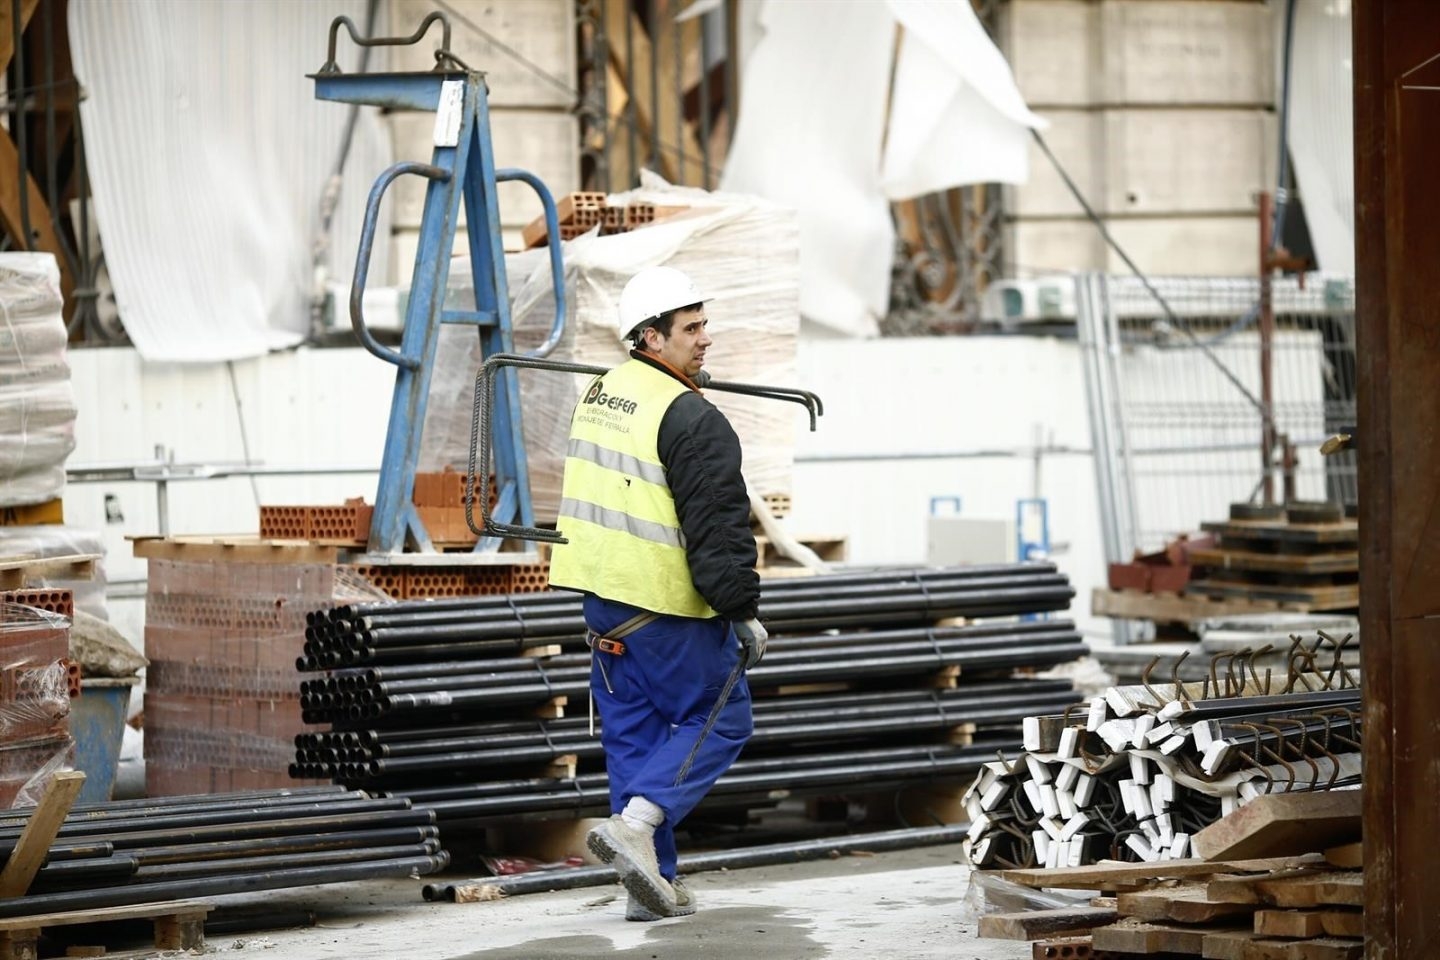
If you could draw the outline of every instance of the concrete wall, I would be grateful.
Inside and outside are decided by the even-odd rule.
[[[576,101],[575,31],[572,0],[527,0],[518,3],[489,0],[448,0],[447,9],[452,26],[451,50],[467,65],[486,74],[496,166],[524,168],[540,177],[556,197],[579,189],[579,134],[573,108]],[[414,261],[426,183],[416,177],[403,177],[390,190],[393,233],[390,282],[408,287]],[[529,187],[514,182],[498,185],[501,224],[507,250],[521,249],[521,229],[541,213],[541,204]],[[432,151],[433,114],[394,113],[391,124],[396,159],[428,160]],[[391,0],[391,33],[407,36],[435,6],[430,0]],[[393,69],[427,71],[433,68],[433,42],[399,49],[393,56]],[[463,251],[466,243],[462,234],[456,247]],[[431,29],[438,42],[438,28]]]
[[[1048,455],[1040,463],[1038,492],[1035,463],[1023,450],[1038,434],[1051,445],[1087,448],[1088,434],[1080,363],[1074,342],[997,337],[867,341],[801,342],[798,384],[820,392],[827,411],[816,434],[807,433],[797,407],[797,464],[789,529],[798,536],[845,535],[850,540],[850,561],[863,564],[923,563],[930,497],[959,496],[967,518],[1013,518],[1016,498],[1040,495],[1050,500],[1052,540],[1065,545],[1056,558],[1080,591],[1074,615],[1088,622],[1088,591],[1104,574],[1091,460],[1084,454]],[[146,366],[132,349],[72,351],[78,407],[77,447],[69,466],[150,459],[156,444],[168,445],[180,463],[221,465],[251,458],[272,466],[371,465],[380,462],[393,382],[391,369],[361,350],[301,350],[234,364],[209,366]],[[337,503],[355,495],[374,500],[377,474],[184,481],[169,486],[169,517],[171,534],[251,534],[258,531],[258,504]],[[155,534],[159,528],[155,489],[149,482],[72,483],[64,494],[67,522],[101,532],[107,548],[106,572],[113,581],[144,577],[146,562],[133,558],[128,536]],[[137,642],[143,634],[143,602],[111,600],[111,617]],[[864,463],[824,458],[878,452],[894,458]],[[122,518],[107,522],[106,497],[110,495]],[[924,460],[938,454],[968,455]]]
[[[1253,274],[1258,254],[1257,191],[1275,187],[1275,78],[1272,11],[1256,0],[1013,0],[1002,8],[1001,42],[1028,105],[1053,123],[1044,135],[1052,150],[1118,241],[1145,271],[1160,274]],[[1039,147],[1031,146],[1031,182],[1007,191],[1007,259],[1018,277],[1077,268],[1125,272],[1123,261],[1106,246]]]

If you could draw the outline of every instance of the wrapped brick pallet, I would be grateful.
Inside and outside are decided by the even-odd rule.
[[[707,306],[714,343],[705,368],[719,380],[795,386],[799,314],[799,225],[794,211],[751,197],[670,186],[651,176],[639,191],[610,197],[610,203],[645,202],[661,207],[685,207],[685,212],[621,235],[584,235],[564,244],[568,322],[566,332],[549,359],[607,366],[624,361],[627,347],[619,338],[615,317],[620,290],[632,274],[645,266],[664,264],[685,270],[713,300]],[[442,335],[423,438],[420,470],[438,471],[449,465],[463,470],[468,460],[475,378],[481,360],[474,330],[447,324]],[[585,381],[580,376],[523,370],[520,375],[526,448],[537,522],[554,523],[557,512],[571,414]],[[805,416],[795,405],[713,392],[706,396],[727,415],[743,443],[745,472],[753,493],[789,495],[796,427]],[[539,249],[506,257],[517,352],[532,350],[548,336],[555,314],[547,250]],[[451,305],[473,307],[468,260],[456,260],[451,269]]]
[[[69,620],[60,615],[20,604],[0,603],[0,809],[36,804],[54,773],[73,767],[75,746],[69,731],[70,698],[78,692],[78,676],[69,662]]]
[[[64,462],[74,448],[75,403],[66,356],[67,332],[63,318],[58,268],[52,254],[0,253],[0,508],[42,503],[60,496],[65,484]]]

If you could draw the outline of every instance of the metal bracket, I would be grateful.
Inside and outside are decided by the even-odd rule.
[[[474,533],[485,537],[508,538],[554,543],[568,543],[559,531],[498,522],[492,517],[489,509],[490,425],[495,372],[504,366],[595,376],[607,374],[609,367],[550,360],[512,354],[496,354],[484,361],[476,379],[470,448],[464,499],[467,524]],[[704,384],[704,388],[764,398],[798,403],[808,410],[812,432],[816,429],[817,418],[823,414],[823,402],[812,392],[797,388],[766,386],[710,380]],[[481,507],[481,523],[477,526],[473,513],[477,497]]]

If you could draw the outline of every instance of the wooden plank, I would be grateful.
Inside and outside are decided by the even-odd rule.
[[[1116,922],[1120,916],[1115,910],[1091,907],[1079,907],[984,915],[979,920],[978,937],[1014,940],[1035,940],[1054,935],[1087,931]]]
[[[1028,868],[1003,870],[999,872],[1001,879],[1035,888],[1080,889],[1113,889],[1114,884],[1131,884],[1145,880],[1250,873],[1269,874],[1278,870],[1287,870],[1323,863],[1319,856],[1312,856],[1228,861],[1209,861],[1197,858],[1143,863],[1104,862],[1070,868]]]
[[[90,909],[58,913],[38,914],[21,917],[0,919],[0,931],[34,928],[44,928],[162,917],[204,917],[214,908],[212,904],[199,901],[182,900]]]
[[[1357,607],[1359,602],[1359,584],[1311,586],[1282,585],[1232,582],[1216,580],[1192,580],[1186,588],[1190,593],[1231,598],[1244,598],[1292,605],[1310,610],[1342,610]]]
[[[1288,554],[1262,553],[1245,550],[1215,549],[1191,549],[1188,554],[1193,565],[1232,570],[1304,574],[1324,574],[1357,572],[1359,568],[1358,551],[1305,554]]]
[[[1212,901],[1252,904],[1263,904],[1267,902],[1261,886],[1293,879],[1308,879],[1323,875],[1325,864],[1317,863],[1313,866],[1284,871],[1276,871],[1266,874],[1254,874],[1246,876],[1228,875],[1215,876],[1207,882],[1207,895]]]
[[[313,563],[332,564],[339,561],[341,550],[333,546],[316,546],[307,541],[267,541],[252,536],[239,535],[232,537],[156,537],[130,536],[135,556],[140,558],[200,562],[282,563],[291,564]]]
[[[1268,937],[1301,938],[1319,937],[1325,933],[1319,911],[1304,910],[1260,909],[1254,912],[1254,932]]]
[[[684,152],[687,170],[698,166],[701,149],[689,123],[677,124],[682,112],[679,97],[672,77],[662,77],[658,87],[659,104],[652,103],[649,79],[653,63],[663,68],[667,64],[658,62],[651,40],[639,18],[623,0],[607,0],[603,4],[608,49],[620,77],[626,79],[627,33],[627,13],[629,28],[630,78],[635,88],[628,91],[636,107],[637,138],[648,145],[654,131],[661,143],[659,156],[651,159],[670,182],[679,182],[679,153]]]
[[[61,771],[52,777],[34,811],[26,822],[14,849],[0,874],[0,898],[10,898],[22,896],[26,893],[43,863],[57,834],[86,779],[84,773],[79,771]]]
[[[0,74],[7,69],[15,53],[14,43],[15,23],[13,15],[15,9],[13,0],[0,4]],[[22,34],[39,4],[39,0],[20,0],[19,6],[20,22],[20,30]]]
[[[1117,906],[1120,913],[1143,920],[1161,922],[1204,923],[1227,917],[1250,914],[1254,909],[1252,905],[1211,899],[1204,884],[1194,884],[1168,888],[1155,888],[1131,892],[1123,892],[1118,895]]]
[[[1207,888],[1210,898],[1217,901],[1262,903],[1285,908],[1311,908],[1321,905],[1362,906],[1364,883],[1363,874],[1355,871],[1337,871],[1248,877],[1225,877],[1212,880]]]
[[[1136,591],[1114,591],[1103,588],[1093,588],[1091,601],[1092,613],[1097,616],[1151,620],[1156,622],[1189,624],[1200,620],[1239,614],[1272,612],[1278,608],[1276,603],[1249,599],[1233,599],[1219,600],[1201,596],[1166,593],[1143,593]]]
[[[1253,940],[1246,944],[1241,960],[1364,960],[1364,942],[1330,938],[1318,938],[1303,940]]]
[[[1363,841],[1354,842],[1331,847],[1323,851],[1326,862],[1334,867],[1348,869],[1362,869],[1364,865]]]
[[[1364,915],[1362,910],[1328,909],[1319,912],[1325,935],[1330,937],[1347,938],[1364,938]]]
[[[1361,830],[1362,796],[1358,789],[1263,795],[1195,834],[1191,841],[1193,851],[1205,859],[1225,860],[1298,855],[1357,838]]]
[[[1201,928],[1189,928],[1171,925],[1146,923],[1129,918],[1125,918],[1112,925],[1098,928],[1092,933],[1092,943],[1095,950],[1147,954],[1169,951],[1179,953],[1199,954],[1202,950],[1206,931]]]
[[[1362,938],[1364,934],[1363,914],[1360,910],[1332,909],[1263,909],[1255,911],[1254,928],[1256,934],[1271,937],[1309,938],[1322,937]]]
[[[1201,955],[1205,960],[1243,960],[1245,948],[1251,941],[1260,939],[1253,931],[1233,930],[1207,931],[1204,937]]]
[[[1243,540],[1256,540],[1301,543],[1358,543],[1358,520],[1346,520],[1325,524],[1299,524],[1256,521],[1229,520],[1201,522],[1202,531],[1215,533],[1222,537],[1231,537]]]

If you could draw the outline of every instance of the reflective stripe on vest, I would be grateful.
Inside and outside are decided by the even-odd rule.
[[[675,505],[658,452],[658,427],[670,405],[689,389],[678,380],[634,358],[588,384],[573,414],[557,527],[570,543],[556,545],[551,554],[550,584],[580,590],[656,613],[702,618],[718,615],[694,589]]]

